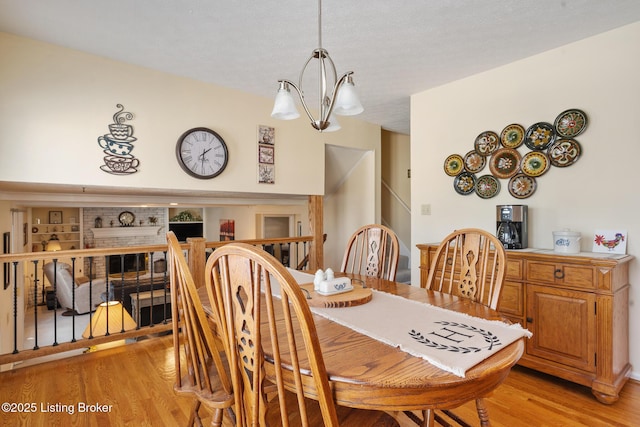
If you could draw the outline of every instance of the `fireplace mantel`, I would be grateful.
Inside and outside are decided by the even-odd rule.
[[[98,228],[91,228],[95,239],[118,237],[147,236],[157,235],[161,227],[157,226],[141,226],[137,227],[120,227]]]

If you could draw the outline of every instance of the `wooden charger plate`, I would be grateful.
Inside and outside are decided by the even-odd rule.
[[[353,290],[343,293],[327,296],[317,293],[314,289],[313,283],[300,285],[300,287],[306,290],[311,297],[312,298],[307,298],[308,305],[314,307],[335,308],[348,307],[360,305],[367,303],[372,299],[372,292],[371,288],[366,288],[359,284],[352,283]],[[307,292],[303,292],[306,296]]]

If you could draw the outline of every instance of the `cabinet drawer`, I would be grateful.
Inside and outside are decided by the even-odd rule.
[[[505,278],[512,279],[521,280],[523,277],[523,260],[511,260],[507,255]]]
[[[595,289],[595,272],[593,267],[567,264],[543,263],[545,262],[528,261],[526,264],[526,275],[527,281],[532,281],[553,284],[571,286],[580,288],[591,289]]]
[[[498,305],[498,311],[511,317],[515,316],[518,317],[520,323],[523,313],[524,300],[523,289],[523,284],[518,282],[504,281],[503,284],[500,299]]]

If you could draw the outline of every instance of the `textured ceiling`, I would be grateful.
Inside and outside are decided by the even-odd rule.
[[[384,129],[409,134],[409,95],[640,20],[640,0],[420,0],[324,0],[323,5],[323,47],[329,51],[339,73],[352,70],[365,110],[360,119],[381,125]],[[311,0],[264,0],[260,1],[210,0],[0,0],[0,30],[94,54],[268,97],[274,97],[280,77],[296,80],[304,62],[318,44],[317,3]]]

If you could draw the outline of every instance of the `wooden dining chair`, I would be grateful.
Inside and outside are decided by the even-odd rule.
[[[202,404],[212,412],[211,426],[221,426],[225,409],[229,414],[231,420],[235,420],[235,416],[231,408],[234,402],[232,390],[232,385],[224,359],[224,352],[214,335],[202,306],[194,281],[177,238],[173,232],[167,232],[171,295],[175,372],[176,377],[173,391],[178,395],[191,397],[195,400],[188,424],[202,426],[199,410]]]
[[[396,420],[383,412],[361,410],[346,408],[336,409],[313,318],[304,294],[289,271],[272,256],[261,249],[244,243],[232,243],[219,248],[209,257],[205,270],[209,298],[223,318],[220,329],[227,341],[225,345],[230,366],[234,394],[237,426],[295,425],[310,426],[322,425],[327,426],[347,425],[351,418],[354,426],[397,425]],[[265,384],[274,385],[278,395],[270,400],[265,397]],[[267,381],[267,362],[274,371]],[[302,362],[310,371],[303,375],[301,371]],[[305,392],[314,395],[314,401],[305,397]],[[269,361],[265,361],[265,353],[269,354]]]
[[[371,224],[359,228],[350,238],[346,248],[341,267],[341,272],[356,274],[360,274],[393,281],[396,275],[399,256],[399,247],[398,238],[392,230],[382,225],[376,224]]]
[[[485,305],[495,310],[498,304],[506,268],[506,255],[502,244],[495,236],[481,229],[470,228],[457,230],[445,237],[436,250],[431,265],[425,287],[429,289],[467,298]]]
[[[444,238],[438,247],[433,257],[425,287],[429,289],[473,300],[496,310],[498,305],[506,269],[506,255],[503,245],[495,236],[481,229],[469,228],[454,231]],[[476,407],[482,426],[489,426],[488,415],[484,400],[481,398],[476,400]],[[435,417],[436,421],[444,425],[449,425],[435,412],[423,411],[423,419],[415,422],[425,426],[430,425],[429,417]],[[448,410],[441,411],[460,425],[467,425],[452,412]]]

